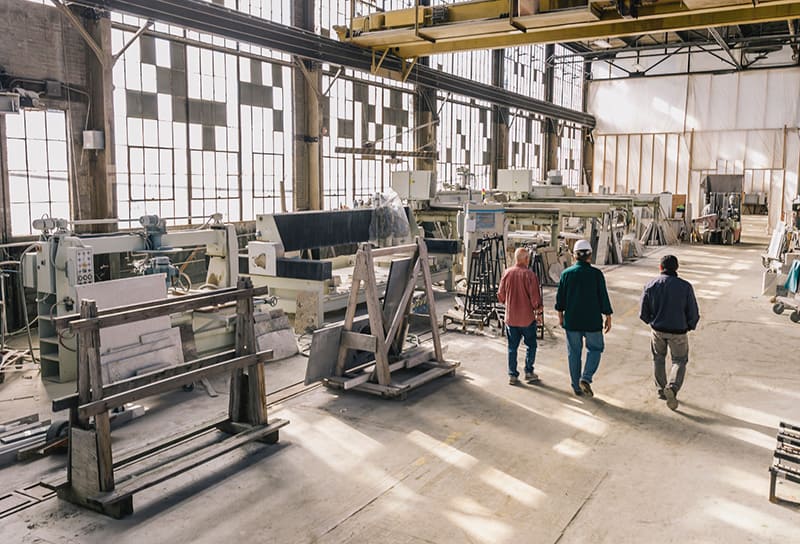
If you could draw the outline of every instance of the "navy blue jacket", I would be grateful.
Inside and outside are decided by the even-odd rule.
[[[667,333],[682,334],[695,329],[699,321],[699,311],[692,285],[688,282],[680,278],[673,272],[663,272],[659,276],[648,283],[644,289],[641,300],[640,319],[657,331]]]

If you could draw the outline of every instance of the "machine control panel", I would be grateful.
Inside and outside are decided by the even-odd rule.
[[[72,285],[82,285],[94,283],[94,273],[93,248],[70,247],[68,250],[68,276]]]

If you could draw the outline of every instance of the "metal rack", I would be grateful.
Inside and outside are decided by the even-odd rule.
[[[494,314],[497,308],[497,293],[505,266],[505,244],[504,237],[496,235],[482,238],[478,241],[476,249],[472,252],[468,270],[467,287],[464,309],[464,322],[479,321],[486,323]]]
[[[133,495],[253,441],[277,443],[278,429],[289,423],[281,419],[267,420],[267,412],[263,363],[272,358],[272,350],[256,352],[254,309],[253,297],[266,294],[266,288],[254,289],[247,278],[239,280],[237,288],[185,300],[159,301],[99,311],[94,300],[81,300],[79,319],[68,317],[56,319],[56,328],[70,328],[78,338],[77,369],[78,393],[53,402],[53,411],[70,408],[69,455],[66,479],[50,485],[62,499],[120,518],[133,513]],[[100,360],[100,329],[233,301],[237,303],[236,348],[223,353],[112,383],[103,383]],[[179,437],[172,437],[117,460],[113,460],[109,410],[151,396],[194,383],[198,380],[226,372],[231,374],[228,418],[207,423]],[[215,428],[229,435],[224,440],[187,451],[144,468],[129,469],[132,463],[172,450]]]

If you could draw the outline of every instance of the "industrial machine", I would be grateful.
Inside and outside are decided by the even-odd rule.
[[[268,286],[271,294],[279,297],[278,307],[295,316],[295,332],[318,329],[322,324],[326,313],[347,307],[355,260],[355,255],[358,245],[371,240],[370,229],[375,213],[374,208],[360,208],[352,210],[302,212],[258,215],[256,219],[256,240],[248,244],[248,273],[256,287]],[[425,238],[432,261],[434,282],[444,281],[447,288],[453,289],[453,257],[459,253],[460,243],[456,240]],[[376,259],[376,283],[381,296],[385,290],[391,259]],[[410,208],[405,208],[412,237],[419,231]],[[364,294],[360,292],[359,301],[364,302]]]
[[[466,279],[463,324],[474,323],[485,325],[493,317],[497,304],[497,292],[501,278],[506,266],[505,237],[507,230],[504,206],[497,204],[468,204],[466,208],[464,236]]]
[[[178,294],[188,294],[192,283],[170,262],[170,255],[202,247],[209,259],[203,289],[215,289],[235,286],[238,276],[238,243],[235,226],[222,223],[222,216],[218,214],[211,217],[205,227],[199,229],[167,231],[165,222],[156,216],[145,216],[140,219],[141,228],[135,231],[87,235],[74,233],[68,220],[47,218],[34,221],[34,228],[42,232],[42,240],[37,243],[38,251],[26,253],[22,260],[24,286],[36,290],[39,322],[41,372],[44,379],[63,382],[76,379],[76,339],[57,333],[53,323],[55,318],[76,313],[79,301],[85,298],[105,301],[105,307],[138,303],[167,297],[170,290]],[[197,351],[212,351],[232,342],[233,334],[232,325],[210,314],[199,313],[184,317],[197,330],[221,329],[223,338],[209,336],[206,343],[200,337],[194,339]],[[159,331],[163,323],[151,329],[123,331],[117,346],[138,343],[142,337]],[[119,271],[119,254],[126,254],[133,262],[133,272],[125,274]],[[111,264],[103,267],[103,281],[97,281],[100,275],[95,262],[105,257]]]
[[[739,242],[741,237],[741,223],[744,175],[708,175],[701,181],[701,190],[703,194],[705,204],[701,215],[693,220],[693,238],[706,244],[726,244],[731,245]]]

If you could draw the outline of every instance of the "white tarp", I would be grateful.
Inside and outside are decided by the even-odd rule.
[[[683,112],[685,108],[687,88],[685,78],[663,77],[665,78],[605,81],[594,82],[589,85],[588,94],[589,111],[597,118],[597,134],[616,134],[684,132]]]
[[[774,225],[798,193],[798,168],[800,164],[800,106],[800,71],[775,69],[724,75],[704,74],[591,82],[588,93],[589,110],[597,119],[593,183],[614,192],[650,192],[671,191],[687,195],[695,206],[699,204],[699,181],[707,173],[748,173],[768,197],[770,208],[770,225]]]
[[[596,134],[668,133],[675,132],[781,129],[785,126],[794,127],[800,126],[800,109],[797,104],[800,93],[800,70],[763,70],[751,72],[718,75],[704,74],[650,78],[639,78],[591,82],[588,91],[588,109],[597,119]]]

